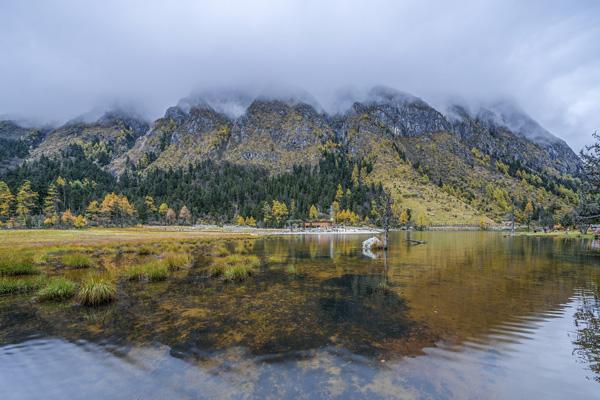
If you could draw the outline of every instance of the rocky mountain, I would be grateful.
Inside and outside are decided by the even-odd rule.
[[[93,122],[72,122],[47,132],[35,134],[9,122],[0,122],[0,139],[19,142],[26,141],[28,150],[19,157],[29,160],[58,153],[70,145],[79,145],[88,157],[116,176],[128,170],[144,171],[182,167],[205,160],[228,161],[238,165],[263,167],[275,174],[292,170],[295,165],[317,165],[324,152],[335,151],[347,152],[353,158],[369,160],[374,166],[370,175],[362,177],[368,182],[381,182],[392,191],[399,203],[418,211],[432,223],[473,223],[489,217],[498,220],[507,212],[509,203],[531,201],[554,210],[566,209],[574,201],[575,178],[581,167],[580,160],[565,142],[555,137],[517,107],[505,102],[474,110],[456,104],[441,112],[418,97],[383,87],[376,87],[366,97],[352,102],[348,109],[333,115],[324,112],[312,102],[292,97],[251,96],[235,92],[213,93],[187,98],[167,110],[164,116],[151,123],[123,112],[110,112]]]

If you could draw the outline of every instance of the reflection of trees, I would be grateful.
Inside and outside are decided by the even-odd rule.
[[[575,347],[574,353],[585,362],[589,364],[589,368],[595,373],[595,380],[600,382],[600,299],[598,289],[595,294],[591,296],[587,294],[580,296],[581,302],[574,316],[576,329],[576,337],[573,343]]]

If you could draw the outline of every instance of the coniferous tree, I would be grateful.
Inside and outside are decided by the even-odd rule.
[[[0,220],[9,218],[11,214],[11,209],[15,198],[7,184],[3,181],[0,181]]]
[[[59,208],[59,197],[57,189],[55,185],[52,182],[48,187],[47,194],[44,200],[44,208],[43,206],[44,215],[48,218],[52,218],[53,216],[58,214]]]
[[[20,187],[17,193],[16,200],[16,213],[20,221],[23,225],[27,225],[31,214],[34,209],[38,196],[37,192],[34,192],[31,188],[31,182],[26,179]]]

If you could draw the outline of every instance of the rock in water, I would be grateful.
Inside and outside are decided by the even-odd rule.
[[[362,246],[363,250],[383,249],[383,243],[379,238],[375,237],[372,237],[368,239],[364,241],[363,240]]]

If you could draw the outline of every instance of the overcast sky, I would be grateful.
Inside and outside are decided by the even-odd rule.
[[[140,1],[106,0],[100,1],[0,0],[0,114],[49,121],[63,121],[96,108],[114,104],[133,105],[154,118],[190,92],[216,86],[262,86],[281,85],[301,88],[311,93],[326,108],[331,106],[337,90],[350,87],[362,89],[379,84],[410,92],[439,107],[452,97],[475,103],[500,98],[512,98],[552,133],[566,140],[576,151],[590,142],[593,130],[600,129],[600,1],[505,0],[487,1],[350,1],[303,0],[293,1]]]

